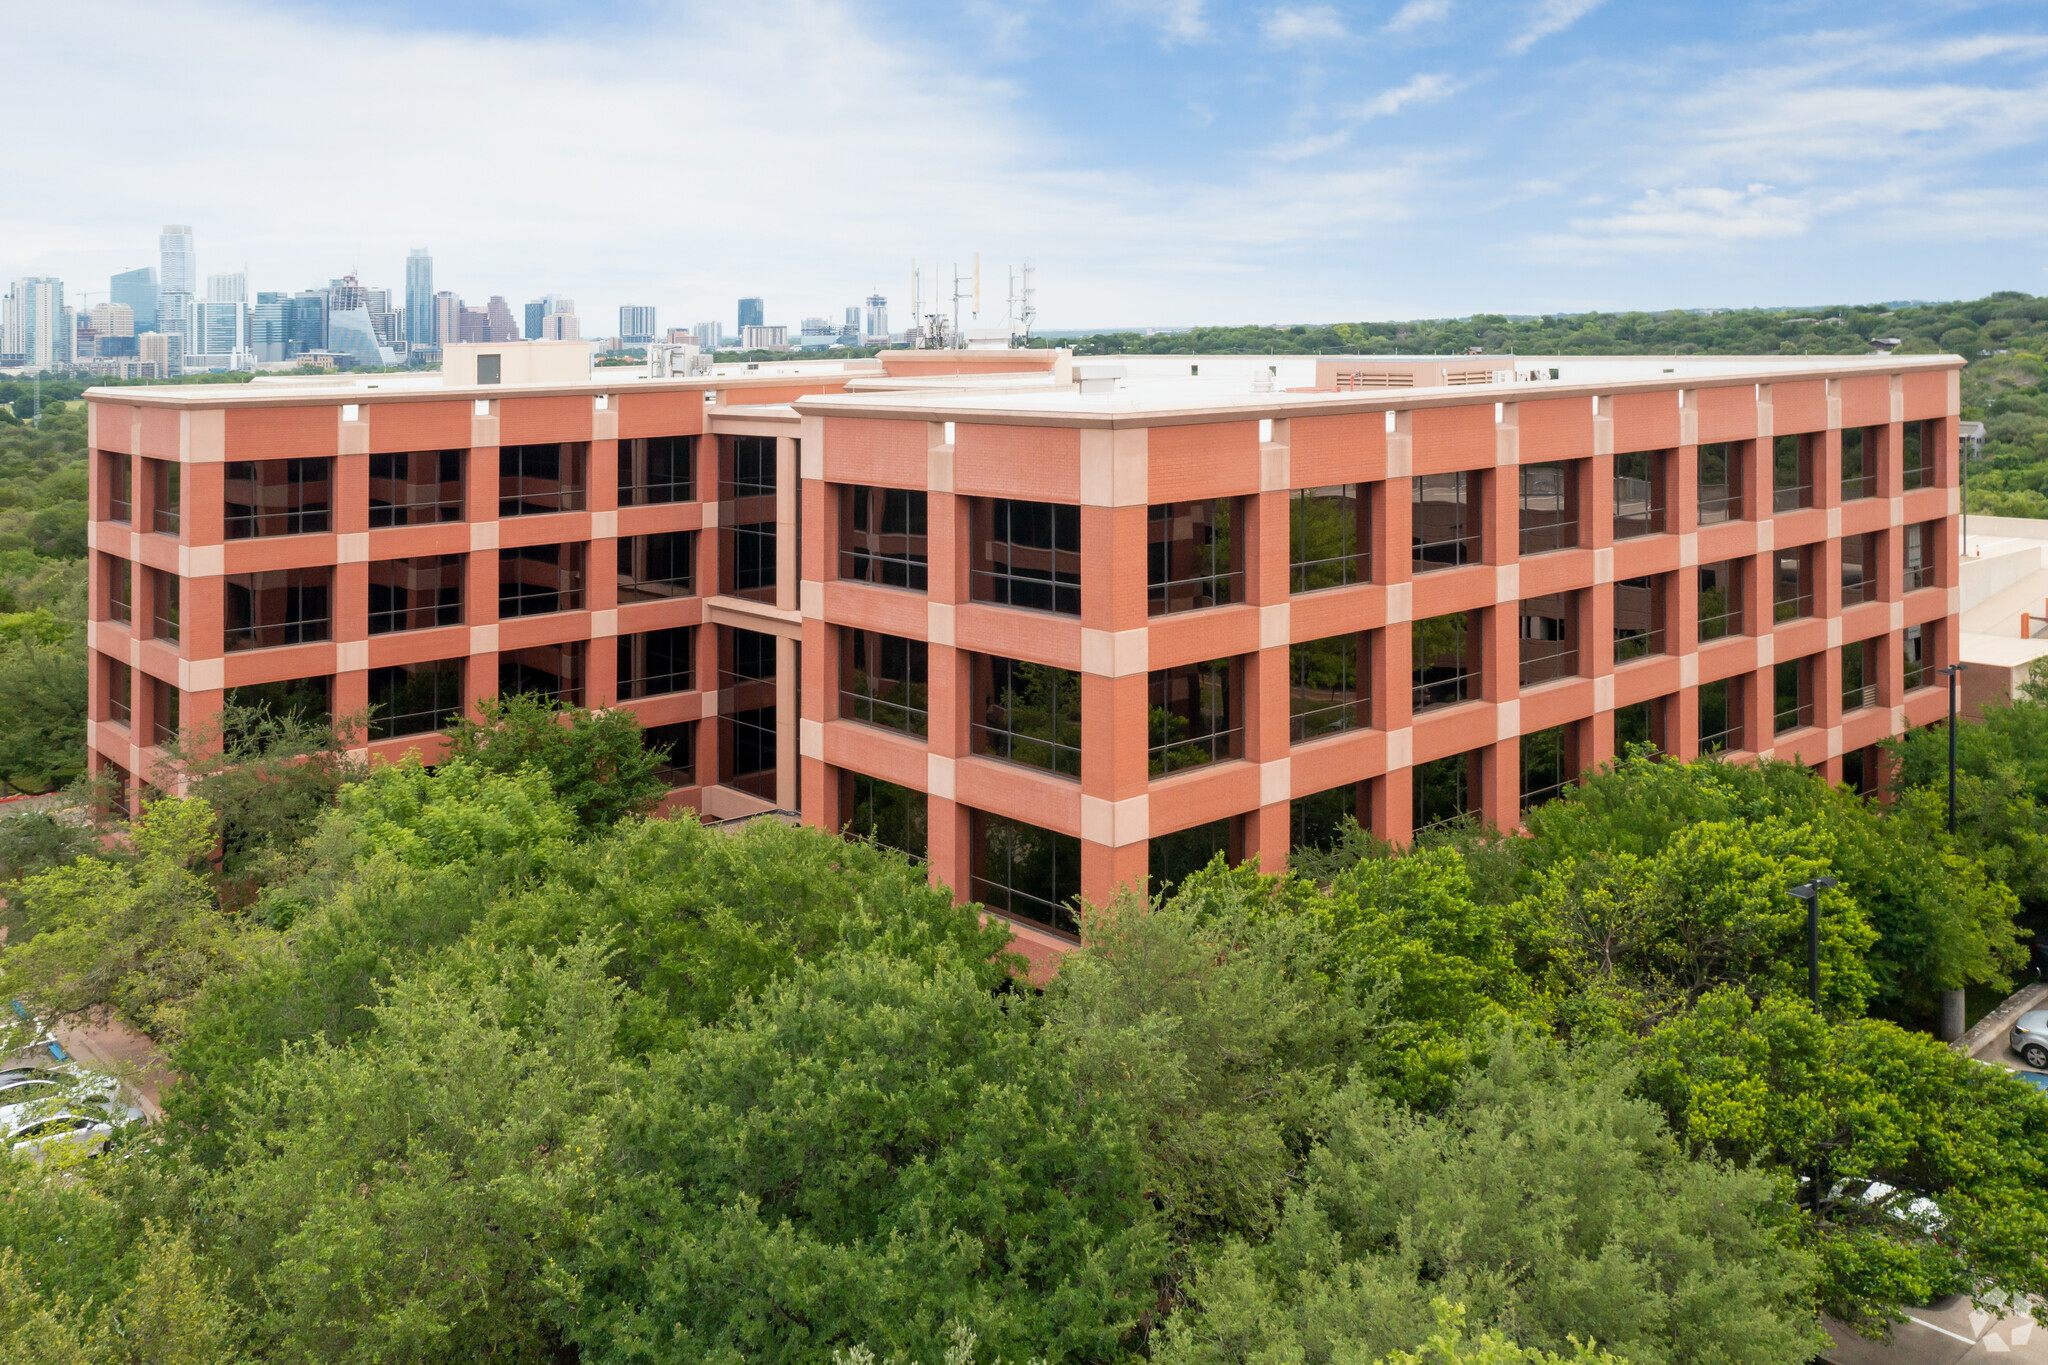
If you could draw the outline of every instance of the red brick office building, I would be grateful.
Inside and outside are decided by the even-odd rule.
[[[371,717],[370,753],[434,752],[442,722],[503,688],[634,710],[670,757],[671,801],[720,817],[779,808],[925,856],[935,878],[1004,915],[1039,957],[1071,940],[1070,898],[1179,874],[1219,851],[1274,867],[1347,814],[1392,839],[1468,810],[1503,825],[1624,743],[1800,758],[1839,780],[1868,783],[1870,745],[1945,710],[1936,669],[1954,660],[1957,604],[1957,358],[1324,361],[1313,392],[1228,392],[1198,379],[1122,378],[1052,352],[894,353],[868,365],[666,379],[560,373],[513,347],[467,347],[439,377],[92,392],[92,763],[148,782],[164,736],[212,717],[229,696]]]

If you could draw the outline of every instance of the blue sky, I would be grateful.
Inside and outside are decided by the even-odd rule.
[[[252,289],[298,289],[358,267],[369,283],[401,284],[407,247],[433,249],[440,283],[473,301],[559,292],[577,299],[589,335],[608,330],[620,302],[655,302],[665,326],[733,315],[738,294],[764,294],[772,322],[837,311],[877,287],[904,323],[913,259],[938,275],[982,252],[988,316],[1000,320],[1004,266],[1036,262],[1043,327],[1316,321],[1628,307],[1794,305],[2048,289],[2048,9],[2031,3],[1627,0],[1385,0],[1234,5],[1211,0],[964,0],[951,4],[558,4],[356,0],[290,9],[209,0],[133,11],[87,35],[68,6],[13,16],[1,41],[17,107],[41,110],[0,194],[0,275],[61,274],[76,298],[115,269],[151,261],[160,222],[192,222],[205,272],[248,267]]]

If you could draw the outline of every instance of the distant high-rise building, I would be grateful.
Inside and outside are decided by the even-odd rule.
[[[193,232],[189,225],[167,224],[160,235],[160,266],[157,317],[158,329],[168,335],[175,335],[187,340],[186,350],[196,349],[190,344],[193,322],[191,310],[199,283]],[[174,360],[171,373],[179,373],[178,362]]]
[[[157,329],[158,273],[156,267],[144,267],[114,274],[110,280],[110,302],[127,306],[132,309],[136,334]]]
[[[738,300],[738,325],[742,332],[749,326],[759,326],[765,323],[765,305],[763,298],[753,297]]]
[[[121,302],[109,302],[92,306],[90,313],[90,322],[96,337],[133,337],[137,331],[132,305]]]
[[[486,342],[491,341],[489,311],[485,307],[462,305],[459,311],[459,330],[456,339],[461,342]]]
[[[158,377],[173,377],[182,372],[173,360],[182,358],[178,344],[181,338],[154,331],[141,333],[137,338],[139,360],[156,364]]]
[[[405,331],[408,341],[417,344],[433,344],[437,339],[434,327],[433,259],[426,248],[414,248],[406,260]]]
[[[540,339],[547,340],[581,340],[580,321],[575,313],[551,313],[542,319],[542,335]]]
[[[696,323],[695,334],[701,352],[708,355],[719,349],[723,341],[722,323],[714,320]]]
[[[290,337],[293,300],[285,294],[274,292],[259,292],[252,316],[249,341],[253,359],[258,362],[280,362],[286,360]]]
[[[460,341],[462,305],[458,296],[450,291],[438,291],[433,297],[433,315],[429,338],[434,345],[444,345]]]
[[[351,355],[357,369],[373,369],[392,365],[398,362],[390,350],[380,345],[368,309],[336,309],[329,313],[329,351]]]
[[[323,291],[309,290],[299,292],[292,297],[285,359],[310,351],[327,350],[327,301]]]
[[[193,230],[190,225],[164,225],[160,238],[161,272],[159,278],[160,289],[193,295],[198,286]]]
[[[872,293],[866,300],[862,331],[865,338],[886,341],[889,333],[886,297]]]
[[[62,280],[54,277],[27,277],[14,281],[6,297],[0,300],[0,352],[22,355],[29,370],[42,370],[70,364],[74,350],[73,324],[67,323]]]
[[[330,317],[337,312],[356,309],[367,309],[369,305],[369,291],[361,285],[355,275],[351,274],[330,282],[327,292]]]
[[[207,277],[207,301],[218,303],[233,303],[242,304],[247,302],[246,274],[241,272],[211,275]]]
[[[789,350],[787,326],[771,326],[755,324],[741,328],[741,350]]]
[[[576,313],[574,300],[550,293],[524,304],[524,338],[530,340],[543,339],[543,320],[547,317],[559,313]]]
[[[486,335],[480,339],[487,342],[509,342],[519,339],[519,330],[506,300],[501,296],[492,296],[487,306],[488,325]]]
[[[622,305],[619,310],[619,333],[621,341],[628,344],[645,344],[652,341],[656,333],[656,308],[651,305]]]

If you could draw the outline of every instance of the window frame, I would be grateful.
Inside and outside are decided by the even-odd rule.
[[[1236,604],[1244,600],[1243,537],[1234,530],[1244,522],[1241,499],[1224,497],[1149,505],[1147,521],[1147,617],[1157,617]],[[1171,577],[1183,567],[1196,571],[1186,576]]]
[[[1290,642],[1288,664],[1290,745],[1296,745],[1372,727],[1369,632],[1347,632],[1314,640]],[[1310,651],[1337,643],[1343,661],[1328,695],[1341,696],[1348,686],[1349,699],[1314,707],[1305,706],[1305,696],[1320,680],[1309,677],[1316,661]]]
[[[1148,713],[1147,752],[1149,777],[1157,779],[1242,758],[1246,747],[1241,694],[1241,666],[1239,656],[1225,656],[1148,672]],[[1222,725],[1208,725],[1200,734],[1192,733],[1193,718],[1221,715]],[[1190,734],[1173,736],[1171,722],[1176,718],[1191,724]],[[1186,709],[1176,708],[1176,693],[1185,687]],[[1220,701],[1220,711],[1210,708],[1209,701]]]
[[[228,461],[223,467],[223,540],[266,539],[297,535],[330,533],[333,521],[334,481],[334,456]],[[246,478],[259,501],[240,505],[227,500],[237,482]],[[287,489],[282,510],[266,508],[261,500],[265,490],[273,488]],[[307,502],[306,488],[323,486],[327,489],[326,501]],[[284,478],[276,483],[265,483],[259,471],[282,470]],[[317,466],[319,477],[308,479],[305,474]],[[252,510],[240,513],[229,510],[239,505]]]
[[[838,490],[840,520],[837,577],[842,580],[923,593],[929,591],[929,539],[928,496],[925,490],[896,488],[878,485],[841,485]],[[892,539],[901,541],[900,553],[888,552]],[[900,523],[901,530],[891,530],[892,519]]]
[[[1411,624],[1411,715],[1468,703],[1483,691],[1482,665],[1478,653],[1478,623],[1472,619],[1477,613],[1468,610],[1413,620]],[[1437,622],[1453,623],[1449,627],[1456,645],[1456,671],[1434,678],[1424,676],[1431,671],[1421,641],[1422,633]],[[1447,691],[1450,695],[1435,695]]]
[[[367,695],[372,709],[367,738],[373,741],[437,732],[463,713],[466,707],[465,680],[467,656],[456,658],[377,667],[368,670]],[[400,714],[388,713],[378,701],[380,681],[388,681],[399,675],[409,678],[429,677],[434,678],[432,704],[425,711],[415,710]],[[452,700],[443,696],[443,686],[453,686]],[[388,695],[396,695],[400,689],[388,689]],[[444,683],[452,676],[452,684]]]
[[[696,531],[683,530],[645,533],[617,538],[618,579],[616,600],[622,605],[631,603],[681,600],[696,596],[696,576],[698,547]],[[655,541],[668,537],[671,544],[679,542],[682,547],[680,561],[686,568],[680,577],[661,578],[641,576],[652,556]]]
[[[622,702],[695,690],[696,627],[691,624],[619,634],[617,641],[616,697]],[[680,648],[668,652],[669,668],[665,673],[650,672],[648,661],[651,650],[657,641],[671,645],[680,644]]]
[[[1475,486],[1480,482],[1478,471],[1452,471],[1444,473],[1413,475],[1410,480],[1411,506],[1411,575],[1483,562],[1483,517],[1475,517],[1475,503],[1484,493]],[[1421,519],[1415,515],[1414,509],[1428,505],[1428,489],[1443,486],[1445,480],[1455,481],[1457,500],[1447,505],[1458,507],[1457,534],[1430,541],[1423,541],[1420,531]],[[1451,546],[1449,558],[1432,557],[1429,552]]]
[[[586,507],[590,442],[562,441],[500,446],[498,464],[498,515],[501,519],[579,511]],[[556,467],[552,475],[546,473],[544,452],[552,452]]]
[[[231,653],[330,642],[333,637],[334,607],[334,570],[328,566],[312,566],[223,575],[222,639],[224,652]],[[261,621],[259,607],[280,592],[287,607],[283,620]],[[238,603],[246,610],[248,620],[238,624]],[[268,634],[284,638],[265,638]]]
[[[585,599],[585,543],[572,541],[504,548],[498,550],[499,617],[507,619],[582,610]],[[507,593],[507,586],[523,588],[527,586],[514,579],[508,583],[507,566],[520,563],[549,563],[544,558],[526,552],[547,550],[568,551],[566,565],[559,553],[554,563],[558,580],[553,589]],[[553,605],[528,610],[523,602],[553,599]]]
[[[463,522],[465,516],[467,486],[465,449],[373,453],[369,457],[369,489],[368,526],[377,529]],[[414,479],[414,462],[432,457],[434,464],[432,481]],[[375,496],[380,485],[393,490],[404,489],[408,496],[404,502],[388,500],[380,503]],[[392,463],[406,461],[405,475],[391,473]],[[417,496],[420,489],[435,489],[433,497]],[[451,483],[454,489],[452,498],[447,494]],[[448,475],[452,463],[453,478]]]
[[[467,556],[460,554],[411,556],[371,561],[367,567],[366,598],[366,627],[368,635],[375,636],[463,624],[468,571]],[[448,598],[449,585],[445,582],[434,587],[439,597],[431,603],[399,606],[377,606],[380,591],[413,593],[413,586],[378,582],[379,573],[389,566],[413,566],[409,572],[436,571],[453,578],[453,599]],[[433,619],[416,621],[411,618],[428,613]]]
[[[1075,504],[994,498],[975,498],[970,505],[971,529],[970,600],[1024,610],[1079,617],[1083,605],[1080,548],[1080,507]],[[1046,545],[1017,539],[1019,514],[1044,519]],[[1025,570],[1019,565],[1019,556],[1043,556],[1045,565],[1043,573]],[[1000,560],[993,552],[1000,546]]]
[[[1372,582],[1370,503],[1370,484],[1346,483],[1289,490],[1289,594],[1298,595]],[[1348,515],[1341,511],[1338,516],[1340,553],[1308,558],[1316,518],[1310,515],[1322,503],[1348,504]],[[1314,581],[1329,574],[1335,581]]]
[[[1080,673],[1052,665],[983,654],[972,657],[975,706],[974,718],[970,723],[970,752],[983,757],[1030,767],[1078,782],[1081,774],[1082,696]],[[1048,734],[1018,728],[1014,723],[1021,694],[1016,683],[1042,681],[1051,691],[1045,704]]]
[[[839,718],[884,729],[923,740],[929,737],[929,652],[928,641],[851,627],[839,627],[840,655]],[[893,652],[901,655],[901,667],[890,671]]]

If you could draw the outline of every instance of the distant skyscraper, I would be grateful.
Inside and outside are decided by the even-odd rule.
[[[406,261],[405,328],[408,341],[414,344],[432,344],[436,339],[434,316],[433,259],[426,248],[414,248]]]
[[[167,224],[160,235],[160,264],[157,321],[159,331],[186,339],[185,351],[196,349],[191,343],[191,309],[199,282],[196,269],[196,256],[192,229],[189,225]],[[178,362],[174,357],[172,373],[179,373]]]
[[[862,330],[865,338],[886,338],[889,331],[888,324],[887,301],[885,297],[878,294],[871,294],[866,301],[864,322]]]
[[[327,349],[327,300],[322,290],[299,291],[292,297],[287,336],[286,358],[310,351]]]
[[[429,338],[435,346],[458,342],[460,338],[462,306],[459,297],[451,291],[438,291],[433,298],[433,319]]]
[[[132,307],[126,303],[111,302],[94,305],[90,311],[91,325],[96,336],[109,337],[133,337],[136,333],[135,321]]]
[[[645,344],[652,341],[656,332],[656,308],[651,305],[622,305],[619,310],[619,333],[621,341],[628,344]]]
[[[137,339],[139,358],[145,362],[153,362],[157,367],[155,378],[173,377],[181,371],[173,363],[174,358],[181,358],[177,349],[180,338],[153,331],[140,334]]]
[[[157,330],[158,273],[156,267],[145,267],[114,274],[110,280],[110,302],[124,304],[133,310],[136,334]]]
[[[488,320],[487,335],[481,339],[488,342],[507,342],[519,339],[519,330],[506,301],[502,296],[492,296],[487,306]]]
[[[484,307],[464,305],[459,310],[459,331],[454,339],[465,343],[491,341],[488,309]]]
[[[529,340],[544,339],[544,318],[560,313],[574,314],[576,310],[574,301],[565,297],[549,293],[524,305],[524,337]]]
[[[714,320],[696,323],[695,333],[700,351],[708,355],[720,349],[723,340],[722,323]]]
[[[765,321],[765,306],[763,298],[741,298],[738,303],[738,325],[742,332],[749,326],[762,326]]]
[[[396,359],[391,352],[379,344],[369,310],[359,308],[332,311],[329,316],[329,350],[350,354],[357,369],[372,369],[396,364]]]
[[[242,304],[247,302],[246,275],[240,271],[235,273],[211,275],[207,277],[207,298],[208,302]]]
[[[355,275],[351,274],[330,282],[327,292],[330,316],[334,313],[346,310],[369,308],[369,290],[361,285]]]
[[[15,280],[4,300],[0,300],[0,350],[23,355],[26,366],[32,370],[52,369],[70,363],[75,342],[71,324],[66,322],[62,280],[54,277],[28,277]]]
[[[540,339],[547,340],[581,340],[580,321],[575,313],[562,312],[550,314],[542,319],[542,335]]]
[[[293,302],[289,296],[276,292],[259,292],[253,311],[249,342],[253,358],[259,362],[280,362],[286,360],[290,339]]]
[[[190,225],[164,225],[160,239],[161,270],[159,283],[161,290],[195,294],[198,283],[193,231]]]

